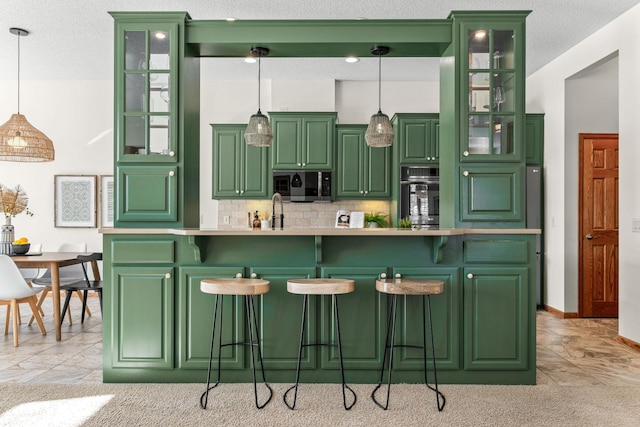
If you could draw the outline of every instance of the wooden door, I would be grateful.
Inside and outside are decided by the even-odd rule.
[[[579,317],[617,317],[618,313],[618,134],[580,134],[579,225]]]

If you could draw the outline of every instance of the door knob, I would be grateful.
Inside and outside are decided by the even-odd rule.
[[[587,234],[586,237],[587,240],[592,240],[593,238],[594,237],[590,234]]]

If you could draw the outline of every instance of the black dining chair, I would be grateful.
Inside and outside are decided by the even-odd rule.
[[[86,310],[88,291],[94,291],[98,293],[101,311],[102,314],[102,290],[103,284],[102,280],[90,280],[87,271],[86,263],[102,260],[102,253],[92,253],[88,255],[78,255],[77,259],[82,261],[81,264],[84,275],[84,280],[73,283],[60,286],[60,289],[67,291],[65,300],[61,315],[61,325],[67,311],[71,297],[75,291],[82,291],[83,295],[82,302],[82,311],[81,322],[83,324]]]

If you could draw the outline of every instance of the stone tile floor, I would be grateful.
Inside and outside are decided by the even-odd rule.
[[[22,322],[19,333],[20,346],[15,349],[10,326],[9,334],[0,338],[0,382],[59,383],[102,383],[102,319],[97,296],[89,298],[89,306],[94,315],[85,318],[84,325],[80,321],[80,300],[74,296],[71,306],[73,318],[73,326],[66,319],[62,329],[62,340],[56,343],[51,312],[52,300],[48,297],[43,307],[46,314],[43,319],[48,333],[45,337],[41,335],[36,325],[26,326],[31,313],[27,305],[21,307]],[[640,353],[616,341],[618,319],[561,319],[546,311],[537,311],[537,383],[561,385],[640,385]],[[5,310],[0,308],[0,319],[5,320]]]

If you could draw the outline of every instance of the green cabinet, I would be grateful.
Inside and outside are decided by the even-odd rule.
[[[273,112],[269,114],[274,137],[271,152],[272,159],[271,164],[273,170],[295,170],[299,169],[320,170],[329,170],[333,169],[335,122],[337,114],[332,112],[328,113],[305,113]]]
[[[117,368],[143,368],[172,369],[174,360],[174,317],[174,280],[172,267],[117,266],[112,268],[111,274],[112,278],[111,300],[115,303],[106,305],[111,308],[111,323],[106,326],[112,329],[111,335],[114,339],[109,343],[114,347],[110,350],[112,358],[111,365]]]
[[[391,147],[373,148],[367,146],[364,137],[366,130],[366,125],[339,125],[337,129],[337,190],[336,195],[337,199],[382,198],[390,197],[391,153]]]
[[[439,162],[439,114],[423,114],[403,113],[401,114],[396,114],[392,119],[396,134],[396,141],[399,165],[432,165],[437,166]]]
[[[543,156],[544,150],[544,114],[539,114],[527,114],[526,117],[525,138],[526,164],[529,166],[542,166],[544,158]]]
[[[200,283],[203,279],[219,277],[233,278],[239,274],[244,276],[244,267],[189,266],[180,269],[180,285],[177,292],[178,322],[177,327],[179,346],[179,354],[178,365],[179,369],[207,369],[210,352],[211,336],[215,302],[216,295],[202,293],[200,289]],[[245,334],[246,314],[243,297],[231,296],[224,296],[224,306],[222,310],[222,343],[242,342],[246,339]],[[228,346],[222,348],[220,354],[215,346],[213,357],[220,362],[223,369],[243,369],[246,365],[246,354],[248,350],[243,346]],[[221,327],[219,322],[216,327]]]
[[[247,125],[213,125],[213,199],[236,198],[250,198],[255,199],[268,197],[268,177],[269,173],[268,162],[268,149],[247,146],[244,139],[244,132]]]
[[[186,21],[190,19],[186,13],[161,12],[139,13],[111,12],[115,21],[114,100],[115,165],[114,184],[117,196],[114,201],[115,227],[193,227],[199,225],[199,212],[195,209],[185,209],[186,206],[197,206],[199,201],[199,115],[189,113],[199,109],[199,60],[184,43]],[[162,169],[175,174],[165,180],[157,172]]]
[[[524,222],[523,173],[523,166],[519,164],[510,165],[506,164],[494,165],[464,165],[460,166],[460,219],[464,222]]]
[[[529,357],[528,334],[529,293],[528,284],[528,269],[515,267],[466,267],[464,271],[464,306],[466,315],[464,323],[464,337],[465,343],[464,366],[465,370],[524,370],[528,368]]]

